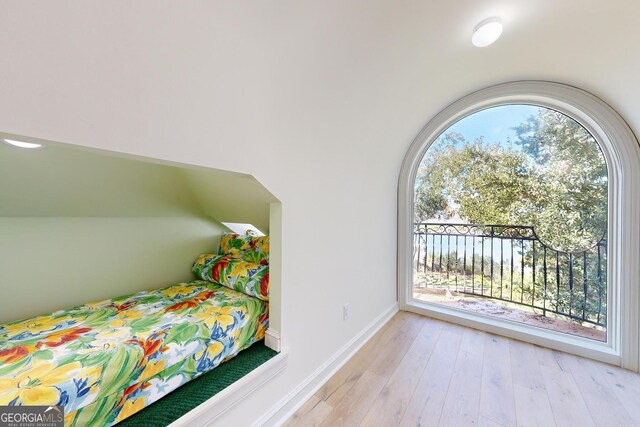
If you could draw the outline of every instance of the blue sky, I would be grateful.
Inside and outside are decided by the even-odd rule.
[[[461,133],[467,141],[472,141],[482,136],[484,137],[485,142],[492,143],[500,142],[506,143],[508,137],[515,141],[515,132],[511,129],[525,121],[529,116],[537,114],[539,107],[528,105],[507,105],[505,106],[493,107],[473,114],[459,121],[447,129],[445,133],[452,131]]]

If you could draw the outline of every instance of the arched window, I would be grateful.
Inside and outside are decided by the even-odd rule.
[[[542,82],[518,82],[488,88],[457,101],[433,119],[416,138],[403,164],[399,188],[399,291],[400,307],[636,369],[638,365],[638,265],[640,261],[637,238],[631,239],[630,230],[638,231],[639,201],[633,186],[640,183],[640,156],[636,138],[623,120],[605,103],[583,91],[564,85]]]

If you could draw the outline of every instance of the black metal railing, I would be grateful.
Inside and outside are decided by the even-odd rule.
[[[437,288],[494,299],[529,307],[545,316],[551,313],[577,321],[599,326],[606,327],[607,255],[607,244],[604,236],[592,247],[583,251],[566,252],[553,249],[541,242],[532,226],[503,225],[460,224],[420,222],[414,224],[414,287],[419,288]]]

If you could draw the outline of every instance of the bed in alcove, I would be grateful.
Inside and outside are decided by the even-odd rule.
[[[270,206],[278,201],[252,178],[244,175],[154,163],[55,145],[31,153],[0,145],[0,198],[0,231],[9,238],[0,241],[0,250],[7,266],[0,273],[0,405],[64,405],[66,425],[134,425],[136,417],[127,418],[155,402],[152,412],[142,413],[146,425],[167,425],[277,354],[263,345],[270,314],[269,263],[269,236],[231,234],[217,219],[251,223],[267,231],[271,225]]]

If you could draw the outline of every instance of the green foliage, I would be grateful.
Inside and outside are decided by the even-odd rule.
[[[552,110],[539,108],[537,116],[531,116],[515,128],[516,141],[490,144],[480,139],[468,141],[459,133],[447,132],[435,142],[423,159],[416,180],[416,220],[421,221],[458,217],[464,222],[484,224],[506,224],[534,226],[537,234],[544,243],[557,250],[570,251],[589,248],[602,238],[607,225],[607,173],[605,160],[596,141],[582,126],[569,117]]]
[[[438,252],[429,250],[422,253],[419,262],[414,268],[414,279],[417,287],[429,287],[506,300],[533,306],[539,313],[544,314],[548,311],[561,315],[597,323],[606,323],[607,300],[606,295],[606,272],[598,267],[597,260],[593,256],[585,258],[560,254],[557,259],[557,267],[555,257],[547,259],[547,274],[545,279],[545,264],[539,260],[535,266],[535,277],[531,264],[523,269],[519,263],[512,267],[508,261],[503,264],[488,256],[476,256],[472,259],[466,259],[452,251]],[[603,256],[601,266],[606,264],[606,256]],[[560,273],[556,276],[556,268]]]

